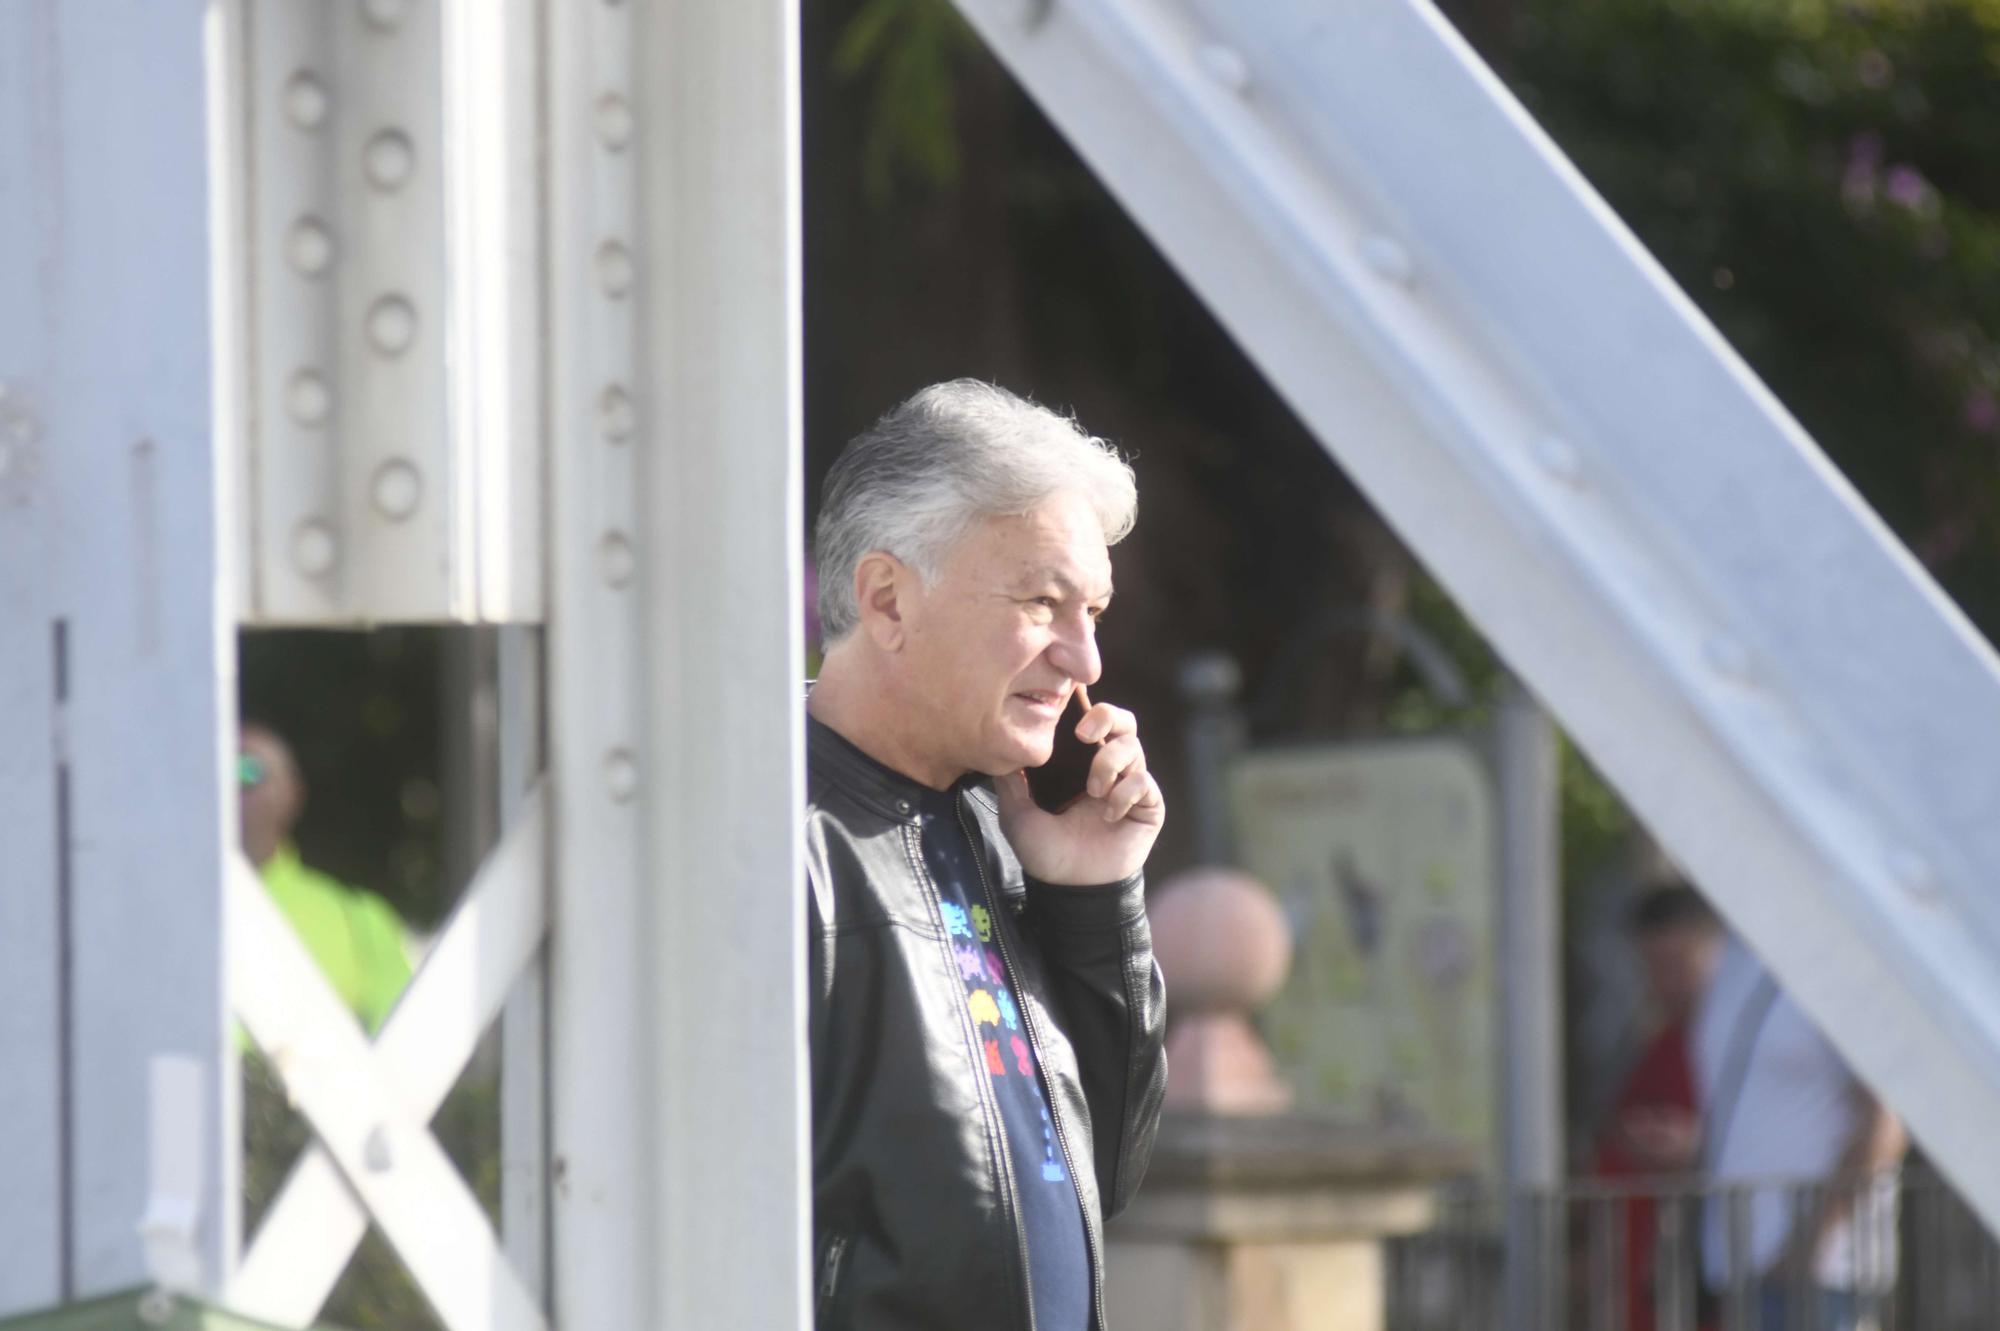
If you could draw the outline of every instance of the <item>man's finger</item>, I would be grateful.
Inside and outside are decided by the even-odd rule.
[[[1151,822],[1150,813],[1160,808],[1163,802],[1158,787],[1149,774],[1141,771],[1123,777],[1105,798],[1105,817],[1107,821],[1118,821],[1143,810],[1142,820]]]
[[[1124,736],[1106,743],[1093,760],[1087,779],[1086,788],[1089,794],[1101,796],[1111,790],[1121,778],[1136,772],[1142,773],[1148,770],[1143,750],[1134,737]]]
[[[1091,705],[1077,725],[1077,737],[1087,743],[1097,743],[1121,736],[1136,734],[1137,727],[1136,716],[1128,710],[1106,703]]]

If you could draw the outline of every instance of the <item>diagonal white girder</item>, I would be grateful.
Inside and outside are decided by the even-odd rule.
[[[1859,1070],[1906,1118],[1920,1141],[1993,1225],[2000,1226],[2000,1156],[1987,1143],[2000,1111],[2000,896],[2000,662],[1808,438],[1429,4],[1412,0],[957,0],[969,18],[1305,421]]]
[[[315,1317],[373,1216],[451,1331],[540,1331],[546,1320],[500,1251],[485,1214],[426,1126],[543,936],[545,927],[546,797],[538,787],[527,811],[489,858],[372,1049],[244,860],[234,861],[229,882],[231,980],[238,1014],[312,1124],[318,1138],[291,1175],[225,1297],[231,1309],[282,1324],[303,1325]]]
[[[418,973],[378,1034],[371,1057],[419,1122],[428,1122],[451,1089],[478,1041],[541,943],[546,927],[547,795],[540,784],[526,798],[517,821],[479,869]],[[228,1287],[225,1303],[236,1312],[282,1325],[304,1325],[317,1316],[366,1231],[369,1213],[322,1143],[313,1142],[288,1177]]]

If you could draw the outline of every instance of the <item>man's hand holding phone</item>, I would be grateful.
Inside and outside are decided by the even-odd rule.
[[[1050,884],[1084,886],[1118,882],[1141,870],[1165,819],[1164,799],[1147,768],[1133,713],[1106,703],[1091,703],[1081,683],[1057,725],[1056,750],[1032,788],[1027,772],[1015,772],[997,780],[1002,829],[1029,876]]]

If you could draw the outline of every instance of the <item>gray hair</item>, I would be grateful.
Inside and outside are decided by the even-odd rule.
[[[956,540],[980,517],[1023,515],[1058,493],[1078,492],[1094,507],[1109,545],[1127,536],[1136,519],[1137,495],[1132,470],[1113,446],[1084,432],[1074,421],[994,385],[970,378],[928,386],[893,408],[846,446],[826,479],[814,541],[820,623],[828,644],[846,637],[860,622],[852,578],[860,559],[877,550],[892,554],[933,583]]]

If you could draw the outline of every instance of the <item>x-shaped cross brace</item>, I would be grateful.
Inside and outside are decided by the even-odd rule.
[[[236,857],[228,881],[230,975],[235,1013],[271,1061],[318,1137],[292,1171],[227,1291],[226,1302],[236,1312],[299,1327],[315,1318],[374,1218],[450,1331],[547,1331],[544,1315],[502,1253],[485,1213],[427,1126],[545,935],[546,789],[537,785],[518,820],[485,863],[371,1047],[247,862]]]

